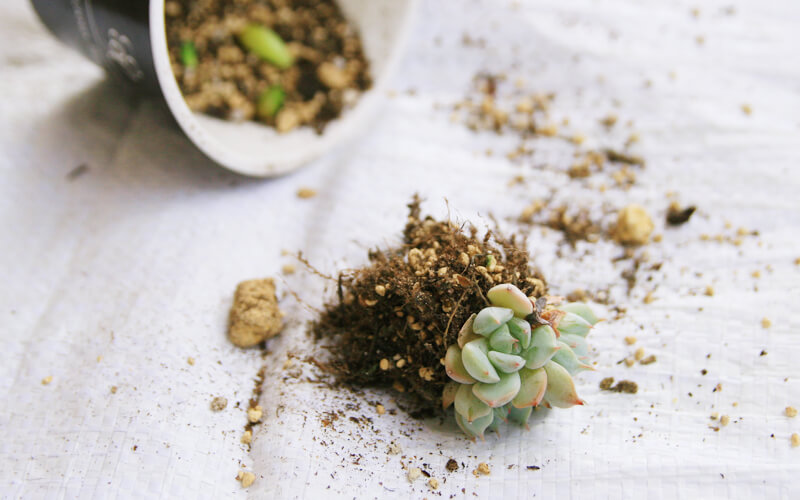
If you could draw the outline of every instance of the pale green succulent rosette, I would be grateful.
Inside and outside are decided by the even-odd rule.
[[[584,403],[576,393],[572,375],[592,367],[584,362],[588,352],[586,337],[591,329],[599,320],[588,305],[581,303],[565,304],[549,315],[551,325],[540,325],[533,329],[526,318],[535,312],[534,303],[514,285],[502,284],[488,290],[487,297],[491,305],[472,315],[459,331],[457,344],[449,346],[444,361],[447,374],[453,380],[445,386],[442,399],[444,409],[454,403],[456,423],[470,438],[483,437],[486,429],[497,431],[501,422],[510,421],[526,427],[533,408],[541,404],[551,407],[567,408]]]

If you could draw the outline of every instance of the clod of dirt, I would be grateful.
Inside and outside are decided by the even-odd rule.
[[[668,211],[666,216],[666,220],[669,225],[675,226],[683,224],[687,222],[696,210],[696,206],[689,206],[685,208],[681,208],[677,202],[672,202],[668,208]]]
[[[641,245],[647,243],[654,228],[652,220],[647,212],[642,206],[635,204],[631,204],[619,211],[617,221],[612,233],[614,240],[621,244],[632,245]]]
[[[442,390],[448,378],[442,366],[447,347],[455,343],[458,331],[470,315],[489,305],[484,293],[495,284],[512,283],[529,296],[539,298],[546,294],[546,285],[541,275],[531,268],[524,243],[489,232],[481,238],[474,227],[464,228],[450,221],[440,221],[420,215],[420,201],[416,197],[409,206],[410,214],[404,233],[404,244],[400,247],[369,252],[370,265],[338,276],[338,299],[327,306],[312,328],[316,338],[331,338],[329,367],[341,383],[357,386],[390,386],[409,397],[408,402],[422,415],[440,407]]]
[[[635,382],[627,380],[623,380],[614,385],[614,377],[608,377],[601,380],[599,387],[600,389],[606,391],[634,394],[638,392],[638,386]]]
[[[268,278],[244,281],[237,286],[232,307],[230,311],[228,335],[232,343],[240,347],[251,347],[280,333],[282,326],[282,314],[278,307],[274,281]]]

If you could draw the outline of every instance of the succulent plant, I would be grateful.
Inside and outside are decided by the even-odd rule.
[[[533,408],[541,404],[550,407],[567,408],[584,403],[576,393],[572,375],[592,368],[584,362],[588,352],[588,345],[585,338],[598,318],[585,303],[570,303],[548,311],[537,311],[536,304],[514,285],[502,284],[488,290],[487,297],[491,305],[472,315],[459,331],[457,343],[448,347],[444,362],[447,374],[452,380],[446,384],[443,394],[443,408],[455,405],[455,419],[460,428],[471,438],[482,437],[487,429],[496,430],[501,422],[510,420],[525,427]],[[536,319],[534,329],[528,320],[529,316]]]

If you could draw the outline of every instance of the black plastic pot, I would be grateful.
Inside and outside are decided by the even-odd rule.
[[[53,34],[64,43],[76,49],[116,77],[152,92],[158,92],[159,86],[154,65],[149,19],[151,2],[147,0],[32,0],[33,7],[42,21]]]

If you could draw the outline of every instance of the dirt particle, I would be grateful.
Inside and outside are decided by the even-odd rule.
[[[439,481],[435,478],[430,478],[428,482],[428,486],[433,490],[437,490],[439,487]]]
[[[255,475],[251,472],[247,471],[240,471],[237,475],[236,479],[241,483],[241,488],[246,488],[252,485],[256,479]]]
[[[647,243],[654,228],[653,222],[646,210],[641,205],[631,204],[619,211],[616,224],[612,231],[612,237],[619,243],[629,245],[641,245]]]
[[[633,358],[629,357],[624,359],[624,365],[625,363],[626,367],[630,367],[634,366],[635,362],[635,361]]]
[[[771,327],[772,325],[772,323],[770,319],[765,317],[761,320],[761,324],[762,328],[767,329]]]
[[[412,483],[421,476],[421,469],[416,467],[412,467],[408,469],[407,476],[407,480]]]
[[[667,223],[672,226],[676,226],[681,225],[687,222],[696,210],[696,206],[689,206],[683,209],[677,202],[673,201],[669,205],[666,218]]]
[[[317,191],[311,188],[304,187],[299,189],[298,189],[296,193],[297,197],[301,199],[307,199],[315,197],[317,195]]]
[[[396,442],[392,441],[388,446],[387,453],[390,455],[396,455],[401,453],[402,449]]]
[[[599,384],[599,388],[602,390],[610,390],[613,385],[614,381],[614,377],[607,377],[603,379],[602,379],[600,383]]]
[[[707,296],[714,296],[714,292],[715,292],[714,288],[711,286],[709,285],[705,287],[704,294]]]
[[[644,358],[645,354],[645,350],[643,347],[639,347],[635,352],[634,354],[634,358],[636,361],[640,361]]]
[[[51,383],[53,379],[53,377],[54,376],[50,375],[45,377],[41,380],[41,384],[43,385],[47,385]]]
[[[228,403],[227,399],[221,396],[218,396],[213,398],[210,404],[211,411],[218,412],[223,410],[226,408]]]
[[[632,345],[636,343],[637,342],[637,338],[634,336],[626,336],[624,339],[627,345]]]
[[[790,440],[791,444],[792,447],[796,447],[800,446],[800,435],[797,433],[793,433],[791,436]]]
[[[614,379],[613,377],[607,377],[602,380],[599,385],[600,390],[622,393],[635,394],[638,390],[638,386],[635,382],[627,380],[623,380],[612,386]]]
[[[241,444],[247,444],[247,445],[251,444],[252,440],[252,431],[250,430],[245,430],[240,439]]]
[[[790,418],[797,416],[798,412],[799,411],[795,408],[791,406],[787,406],[785,409],[785,415]]]
[[[111,394],[116,394],[118,389],[117,386],[111,386],[110,389]]]
[[[710,419],[713,420],[717,420],[719,417],[719,413],[717,412],[712,412],[710,415]]]
[[[722,415],[719,420],[720,426],[724,427],[728,425],[730,422],[730,417],[727,415]]]
[[[195,359],[193,357],[189,357],[187,358],[187,362],[190,366],[194,366],[195,364]]]
[[[263,408],[259,405],[248,409],[247,412],[248,421],[251,423],[256,423],[260,422],[263,416]]]
[[[458,470],[459,468],[457,461],[452,458],[449,458],[445,466],[446,470],[449,472],[454,472]]]
[[[230,310],[228,336],[232,343],[240,347],[251,347],[280,333],[282,327],[281,312],[278,308],[274,282],[271,278],[243,281],[237,285],[232,306]]]
[[[473,475],[477,477],[481,475],[490,475],[491,471],[490,467],[487,463],[483,462],[481,462],[473,472]]]
[[[648,365],[656,362],[657,360],[656,356],[654,355],[650,355],[640,361],[641,366],[642,365]]]
[[[296,266],[292,264],[286,264],[282,266],[282,273],[286,275],[290,275],[295,273],[296,271]]]
[[[377,404],[376,407],[376,412],[380,415],[384,415],[386,412],[385,407],[381,404]]]
[[[750,105],[745,103],[741,105],[741,109],[744,114],[749,116],[750,115],[751,115],[753,111],[751,106]]]

